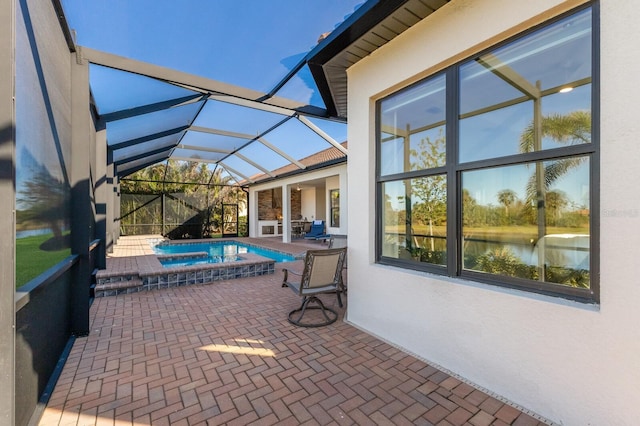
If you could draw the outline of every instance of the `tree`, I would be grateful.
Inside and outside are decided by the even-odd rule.
[[[545,136],[560,144],[571,145],[591,142],[591,115],[589,111],[578,110],[563,114],[553,114],[541,117],[538,123],[534,120],[524,131],[520,139],[520,151],[524,153],[542,149],[542,140]],[[546,233],[547,211],[549,202],[560,202],[560,197],[548,197],[550,190],[555,182],[569,171],[578,167],[586,160],[587,156],[558,158],[545,163],[539,162],[535,165],[536,170],[529,179],[526,189],[526,194],[528,205],[537,209],[536,219],[538,224],[538,239],[543,238]],[[541,257],[539,263],[539,277],[543,282],[546,278]],[[540,129],[536,131],[536,123]],[[552,218],[555,224],[557,218]]]
[[[545,204],[548,211],[548,215],[547,217],[549,225],[557,226],[559,220],[563,209],[569,204],[569,200],[567,194],[562,191],[554,190],[546,193]]]
[[[121,181],[121,193],[130,195],[122,201],[123,224],[145,223],[157,226],[161,224],[185,224],[189,222],[202,223],[203,236],[220,230],[223,220],[222,203],[237,204],[240,210],[247,206],[247,195],[240,187],[230,185],[231,178],[222,174],[223,170],[219,167],[211,171],[207,164],[194,161],[181,161],[169,160],[165,163],[159,163],[140,170]]]
[[[462,204],[463,222],[463,226],[474,226],[482,222],[480,216],[477,202],[470,193],[468,189],[462,189]]]
[[[570,112],[566,114],[552,114],[542,117],[541,124],[542,137],[548,137],[559,143],[572,145],[582,143],[591,143],[591,115],[589,111],[579,110]],[[535,149],[535,134],[534,123],[531,123],[525,130],[520,138],[520,153],[533,152]]]
[[[433,229],[434,223],[446,220],[446,204],[447,184],[445,175],[435,175],[411,180],[406,191],[407,197],[407,206],[409,206],[414,195],[419,200],[412,209],[411,219],[427,224],[429,231],[429,236],[434,237]],[[446,143],[442,127],[438,136],[433,140],[427,136],[421,139],[416,149],[410,149],[411,165],[411,170],[424,170],[441,166],[446,163]],[[434,238],[430,238],[431,251],[435,250]]]
[[[505,189],[498,192],[497,196],[499,201],[505,208],[505,214],[509,219],[509,207],[515,202],[517,198],[517,194],[513,190],[509,189]]]
[[[48,224],[56,240],[61,240],[64,229],[68,226],[68,222],[71,192],[69,186],[62,181],[55,178],[43,167],[37,169],[33,174],[31,180],[26,181],[24,185],[24,190],[18,193],[17,204],[21,207],[19,212],[21,221],[30,221]]]
[[[231,176],[222,176],[222,168],[216,168],[211,175],[209,181],[209,203],[213,206],[220,206],[220,209],[214,209],[212,213],[214,228],[219,231],[225,221],[224,212],[222,208],[222,204],[238,204],[238,209],[244,209],[246,205],[246,194],[238,188],[230,186]]]
[[[591,115],[589,111],[578,110],[565,114],[553,114],[541,117],[541,134],[539,138],[548,137],[560,144],[571,145],[591,142]],[[539,179],[535,174],[530,177],[526,190],[527,201],[534,202],[539,198],[539,194],[545,194],[559,178],[570,170],[577,167],[585,161],[587,157],[571,157],[554,160],[545,165],[543,171],[544,179]],[[524,153],[535,151],[537,143],[534,123],[530,123],[520,137],[520,151]],[[539,188],[539,181],[543,181],[543,187]]]

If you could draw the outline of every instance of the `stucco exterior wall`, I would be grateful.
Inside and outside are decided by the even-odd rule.
[[[307,217],[307,220],[320,219],[327,221],[323,216],[328,214],[328,203],[327,199],[329,187],[341,188],[341,193],[346,194],[341,202],[341,209],[346,216],[346,195],[347,188],[346,173],[347,165],[343,163],[333,166],[260,184],[252,185],[249,190],[250,203],[249,212],[250,227],[248,234],[252,237],[258,236],[258,201],[257,192],[273,188],[283,188],[284,195],[288,186],[290,191],[295,191],[295,187],[299,185],[304,186],[305,182],[314,181],[322,179],[326,180],[321,192],[315,188],[306,188],[301,190],[300,210],[303,217]],[[331,232],[335,233],[346,234],[347,230],[347,224],[345,219],[339,228],[331,228]],[[283,233],[287,234],[289,225],[283,222]],[[283,202],[287,198],[283,195]]]
[[[348,321],[549,419],[567,425],[635,424],[640,416],[640,287],[637,283],[637,246],[640,241],[639,150],[637,142],[640,87],[630,82],[640,67],[637,42],[640,38],[640,10],[634,2],[604,0],[600,2],[601,107],[600,138],[601,143],[600,226],[601,304],[591,305],[468,281],[375,264],[375,100],[495,43],[580,4],[585,1],[455,0],[349,69],[349,163],[349,282]]]

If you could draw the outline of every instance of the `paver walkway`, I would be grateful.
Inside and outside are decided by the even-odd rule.
[[[96,299],[91,308],[91,333],[87,338],[77,338],[39,425],[273,425],[325,424],[390,425],[416,424],[459,425],[539,425],[543,422],[509,405],[342,321],[345,309],[338,308],[335,295],[322,296],[325,302],[340,312],[340,320],[329,326],[313,329],[295,327],[286,320],[289,311],[299,306],[300,299],[288,289],[279,287],[283,275],[279,271],[273,275],[167,289]]]

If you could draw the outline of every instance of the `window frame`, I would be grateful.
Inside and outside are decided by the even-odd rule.
[[[376,263],[478,282],[573,300],[584,303],[600,303],[599,275],[600,217],[599,177],[600,173],[600,117],[599,100],[600,80],[599,76],[600,62],[599,3],[594,0],[544,22],[499,43],[463,59],[382,98],[375,100],[375,200],[376,214],[375,259]],[[460,106],[459,89],[459,69],[468,61],[496,50],[515,41],[524,39],[537,31],[548,27],[561,20],[591,8],[591,143],[563,147],[478,160],[461,163],[458,157],[459,135],[459,110]],[[590,159],[589,179],[590,239],[590,287],[586,289],[464,269],[461,246],[462,240],[462,174],[467,171],[487,169],[492,167],[527,164],[586,154]],[[381,176],[381,113],[384,100],[399,94],[440,75],[445,74],[446,94],[445,134],[446,140],[446,164],[442,167],[416,171],[411,171]],[[384,183],[406,179],[429,176],[444,173],[447,177],[447,259],[446,266],[383,256],[384,214],[384,195],[382,189]]]

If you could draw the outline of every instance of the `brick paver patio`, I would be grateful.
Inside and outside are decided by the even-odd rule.
[[[459,425],[537,425],[545,423],[453,377],[343,321],[344,309],[338,308],[335,295],[323,295],[323,300],[341,313],[341,318],[332,325],[315,329],[298,328],[287,322],[287,313],[298,306],[301,300],[288,289],[280,287],[282,272],[272,275],[158,290],[96,299],[91,308],[91,335],[76,340],[39,425],[274,425],[325,424],[390,425],[416,424]]]

